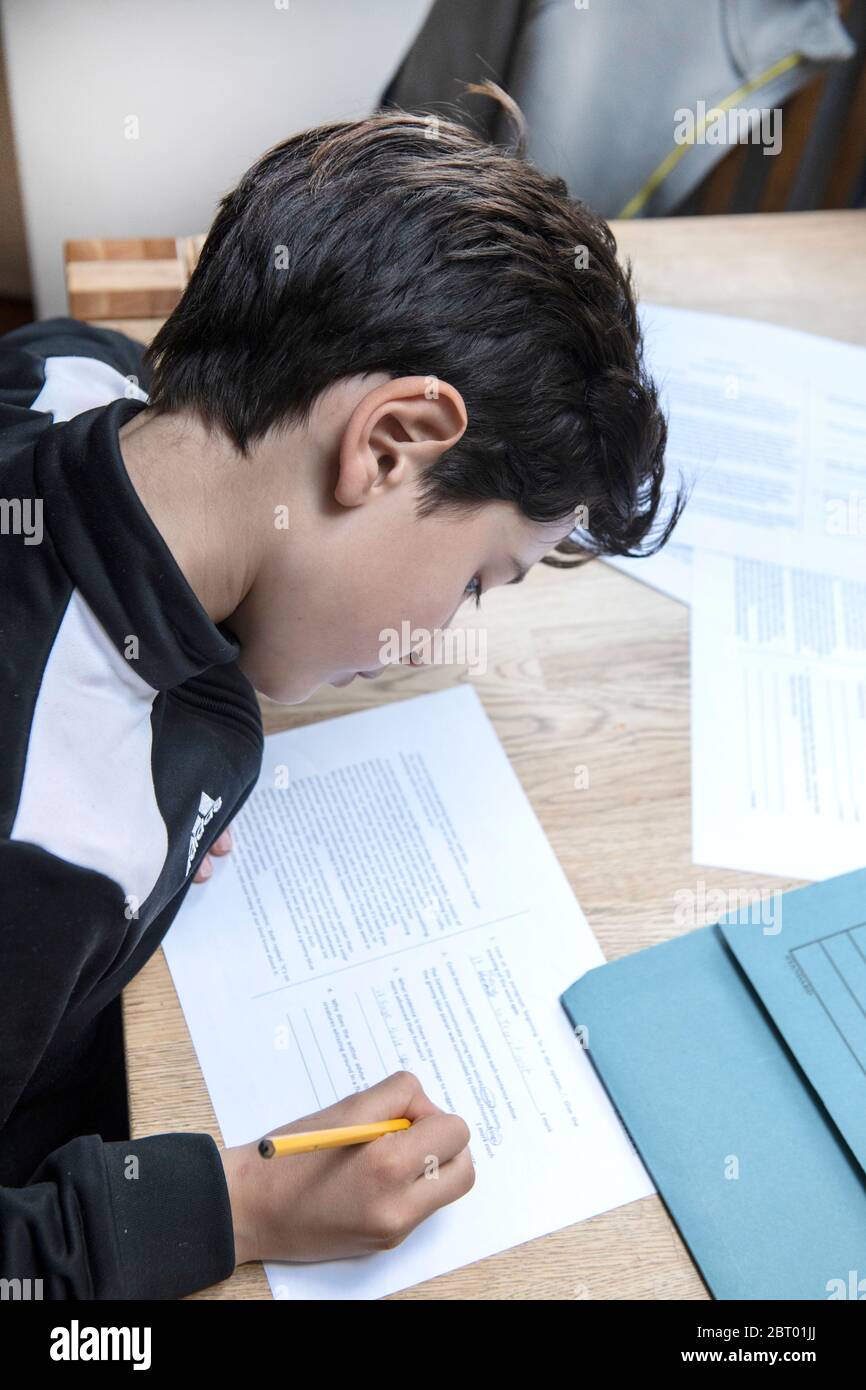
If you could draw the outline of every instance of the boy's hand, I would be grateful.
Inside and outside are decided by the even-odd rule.
[[[193,882],[201,883],[207,881],[213,872],[212,855],[221,856],[229,852],[233,846],[233,842],[230,827],[227,827],[214,842],[200,863],[193,877]]]
[[[257,1142],[221,1151],[232,1210],[237,1265],[253,1260],[309,1262],[356,1256],[393,1248],[435,1210],[467,1194],[474,1184],[475,1174],[469,1150],[470,1129],[460,1117],[440,1110],[426,1095],[417,1077],[401,1070],[373,1086],[270,1133],[281,1134],[403,1117],[412,1120],[411,1127],[366,1143],[309,1153],[261,1158]]]

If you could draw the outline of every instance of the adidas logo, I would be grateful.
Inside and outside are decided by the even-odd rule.
[[[204,790],[201,795],[198,813],[190,837],[188,857],[185,877],[189,872],[197,852],[206,827],[213,817],[222,808],[222,800],[220,796],[213,800]]]

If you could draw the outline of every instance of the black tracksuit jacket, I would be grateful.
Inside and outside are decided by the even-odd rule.
[[[0,336],[0,1279],[41,1279],[44,1299],[168,1299],[205,1287],[229,1276],[235,1264],[231,1212],[218,1148],[208,1134],[181,1132],[129,1139],[120,993],[157,948],[190,888],[196,865],[247,798],[260,769],[264,738],[256,694],[237,666],[238,643],[228,627],[211,622],[129,481],[118,445],[118,429],[147,403],[139,346],[120,333],[54,317]]]

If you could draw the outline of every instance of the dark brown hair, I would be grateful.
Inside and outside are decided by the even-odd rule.
[[[152,406],[161,411],[194,410],[209,426],[223,429],[241,452],[272,427],[305,420],[318,393],[343,376],[375,372],[426,376],[450,382],[464,397],[469,421],[462,439],[429,467],[422,481],[420,511],[511,500],[532,521],[578,520],[579,529],[556,549],[580,555],[648,553],[666,541],[683,501],[678,497],[660,534],[652,535],[660,508],[667,426],[645,366],[630,269],[620,266],[611,229],[556,178],[547,177],[523,157],[523,117],[509,97],[491,83],[470,86],[504,103],[515,121],[517,149],[488,144],[459,121],[389,109],[358,121],[338,122],[298,134],[266,152],[222,201],[183,297],[148,349]]]

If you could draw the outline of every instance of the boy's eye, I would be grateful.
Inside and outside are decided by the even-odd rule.
[[[476,574],[465,587],[464,593],[466,597],[475,597],[476,606],[480,606],[480,602],[482,591],[480,579]]]

